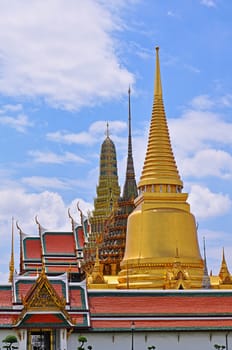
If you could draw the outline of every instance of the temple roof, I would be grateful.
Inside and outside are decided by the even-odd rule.
[[[125,291],[121,292],[107,291],[101,292],[94,290],[88,292],[92,324],[92,326],[96,331],[102,329],[122,329],[126,330],[130,329],[132,320],[137,330],[147,329],[158,330],[174,330],[178,329],[182,330],[197,329],[218,329],[232,326],[232,306],[231,302],[232,296],[232,291],[228,292],[222,291],[192,291],[184,292],[178,291],[174,292],[168,291]]]
[[[39,236],[26,235],[21,232],[20,239],[21,244],[20,273],[33,276],[34,275],[41,271],[43,265],[44,265],[46,272],[52,274],[61,274],[67,272],[72,272],[79,273],[79,265],[78,261],[81,257],[79,254],[83,247],[85,242],[85,234],[81,225],[76,225],[73,230],[73,232],[65,232],[49,231],[44,229],[40,229]]]

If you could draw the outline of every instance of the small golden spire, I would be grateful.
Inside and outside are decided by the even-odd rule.
[[[224,247],[223,246],[222,254],[222,258],[221,267],[219,272],[219,276],[224,284],[225,282],[229,283],[230,282],[231,284],[231,277],[227,264],[225,257]]]
[[[11,259],[9,265],[9,272],[10,270],[9,276],[9,280],[7,280],[11,283],[13,281],[14,267],[14,219],[12,216],[12,233],[11,250]]]

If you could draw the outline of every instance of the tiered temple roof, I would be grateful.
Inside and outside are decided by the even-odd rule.
[[[81,278],[81,273],[80,268],[82,257],[83,259],[82,252],[86,239],[86,235],[84,227],[85,223],[88,219],[84,218],[82,224],[77,224],[72,219],[72,226],[73,230],[69,232],[65,232],[49,231],[43,228],[36,218],[39,230],[39,235],[36,236],[25,234],[17,224],[20,235],[20,275],[36,275],[44,268],[47,274],[54,275],[61,274],[67,272],[71,275],[76,275],[77,278]]]

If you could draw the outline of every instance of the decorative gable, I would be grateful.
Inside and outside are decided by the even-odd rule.
[[[50,282],[49,281],[44,271],[42,271],[41,275],[40,275],[35,284],[29,291],[28,293],[22,301],[24,306],[25,307],[29,310],[35,309],[50,310],[64,309],[66,303],[64,298],[60,297],[56,292],[54,288]]]
[[[54,326],[54,316],[56,320],[57,319],[62,320],[62,324],[67,323],[67,326],[72,326],[73,323],[69,315],[65,309],[66,302],[64,298],[59,296],[50,282],[47,277],[43,268],[40,276],[35,283],[30,289],[22,301],[24,307],[16,323],[17,326],[21,325],[20,326],[28,324],[28,322],[32,325],[34,319],[35,322],[35,327],[37,327],[38,322],[38,318],[41,320],[46,320],[44,326],[48,326],[49,319],[51,323],[51,327]],[[42,326],[41,321],[39,326]]]

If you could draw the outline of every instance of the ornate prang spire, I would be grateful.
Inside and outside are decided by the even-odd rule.
[[[166,185],[166,189],[170,187],[176,186],[179,192],[180,192],[183,186],[182,182],[180,178],[174,157],[172,150],[163,102],[159,57],[159,48],[156,46],[156,70],[155,87],[151,121],[147,151],[142,173],[140,181],[138,186],[141,191],[146,191],[145,186],[159,186]],[[163,187],[161,192],[167,192]]]
[[[137,191],[137,187],[135,179],[135,174],[133,160],[132,151],[132,147],[131,126],[131,104],[130,97],[131,91],[129,86],[128,93],[128,150],[127,163],[126,176],[123,193],[123,199],[127,199],[136,198],[138,194]]]
[[[11,283],[13,281],[14,267],[14,219],[12,216],[12,233],[11,250],[11,259],[9,265],[9,280],[7,280]]]

